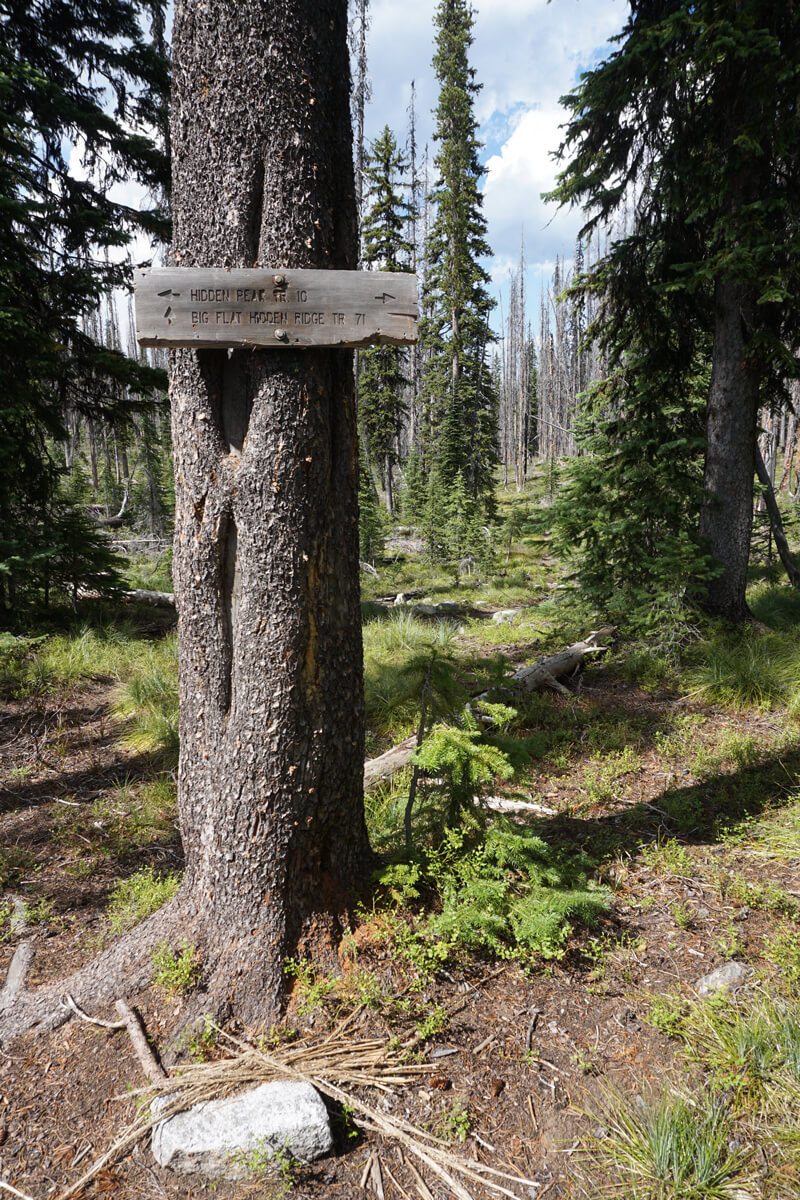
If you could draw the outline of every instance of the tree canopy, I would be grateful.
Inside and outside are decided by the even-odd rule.
[[[607,351],[611,370],[591,426],[591,436],[605,438],[611,455],[628,445],[639,457],[648,421],[653,450],[670,457],[679,468],[670,495],[683,491],[683,501],[661,504],[661,524],[688,549],[687,565],[696,568],[706,547],[716,559],[718,571],[705,581],[703,602],[712,611],[740,620],[747,614],[744,596],[752,511],[756,416],[759,404],[783,402],[787,380],[798,373],[793,348],[794,298],[798,288],[800,131],[796,110],[800,69],[800,26],[793,6],[762,0],[696,0],[634,0],[617,51],[587,75],[565,102],[571,115],[560,154],[569,160],[554,196],[589,209],[584,234],[626,213],[627,228],[578,287],[602,293],[605,302],[592,330]],[[686,484],[687,449],[698,445],[697,388],[704,366],[712,370],[706,386],[703,493]],[[637,510],[642,494],[632,476],[616,476],[614,500],[607,490],[609,460],[600,455],[593,474],[609,508]],[[629,557],[635,530],[617,521],[618,551]],[[643,539],[651,535],[653,521],[638,522]]]

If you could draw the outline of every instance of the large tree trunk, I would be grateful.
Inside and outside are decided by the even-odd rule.
[[[203,1013],[232,1010],[246,1023],[268,1023],[280,1016],[284,957],[331,954],[353,891],[371,860],[363,810],[363,709],[358,557],[356,428],[351,354],[340,350],[231,350],[174,351],[169,366],[176,476],[175,584],[179,618],[181,735],[179,811],[187,865],[183,887],[173,901],[72,976],[35,991],[22,990],[27,960],[0,999],[0,1038],[37,1026],[48,1029],[70,1018],[59,997],[68,992],[85,1008],[134,994],[152,977],[152,948],[185,935],[202,953],[203,991],[196,1004]],[[356,242],[346,40],[346,0],[294,0],[291,5],[258,0],[177,0],[174,21],[173,178],[174,262],[187,267],[355,268]]]
[[[707,442],[704,481],[706,496],[700,512],[699,533],[722,570],[711,582],[700,604],[709,612],[735,622],[742,622],[750,617],[745,597],[752,525],[758,397],[758,377],[748,363],[749,351],[747,330],[753,314],[748,288],[727,278],[720,278],[715,287],[715,318],[712,369],[706,420]]]
[[[177,504],[174,567],[179,616],[181,727],[179,805],[187,865],[184,893],[188,907],[203,913],[203,948],[211,994],[226,997],[245,1021],[274,1019],[281,1007],[283,957],[324,950],[336,941],[336,921],[370,857],[362,804],[363,744],[362,669],[359,605],[356,432],[351,355],[340,350],[175,351],[170,370]],[[178,0],[174,36],[175,95],[172,121],[174,261],[184,266],[355,268],[357,256],[350,125],[345,0],[297,0],[290,5],[254,0],[217,0],[206,6]]]

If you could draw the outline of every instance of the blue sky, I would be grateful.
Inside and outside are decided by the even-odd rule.
[[[629,8],[625,0],[474,0],[475,20],[471,59],[481,91],[476,102],[476,113],[484,146],[484,207],[493,257],[489,265],[496,291],[507,291],[509,271],[518,264],[522,232],[525,236],[529,294],[538,298],[540,281],[549,279],[557,253],[571,258],[581,215],[544,204],[539,195],[553,186],[557,168],[550,156],[560,142],[559,126],[566,118],[558,100],[576,84],[581,73],[612,51],[607,41],[622,30]],[[371,0],[371,25],[368,37],[369,68],[373,97],[366,114],[366,136],[373,139],[387,123],[402,142],[406,135],[411,80],[415,79],[417,94],[417,137],[421,146],[432,139],[432,111],[437,101],[437,86],[432,67],[435,0]]]

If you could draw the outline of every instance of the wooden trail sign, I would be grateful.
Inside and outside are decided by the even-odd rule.
[[[417,279],[415,274],[365,271],[169,268],[135,271],[136,338],[141,346],[209,348],[234,347],[358,347],[374,344],[406,345],[417,341]]]

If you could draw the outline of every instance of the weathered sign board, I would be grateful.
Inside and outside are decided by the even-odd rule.
[[[135,271],[136,340],[143,346],[210,348],[233,347],[358,347],[373,344],[409,345],[417,341],[417,278],[414,274],[368,271],[167,268]]]

